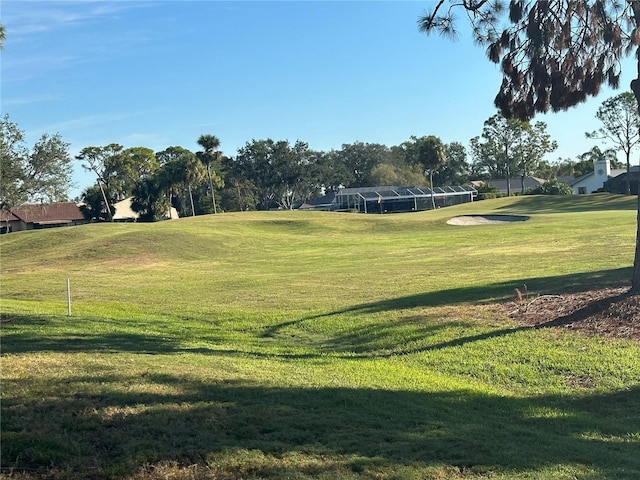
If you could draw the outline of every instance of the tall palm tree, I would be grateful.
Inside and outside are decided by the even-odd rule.
[[[594,146],[589,151],[577,156],[581,160],[585,160],[593,162],[605,160],[609,160],[612,168],[618,168],[619,164],[615,150],[611,148],[605,150],[601,150],[598,146]]]
[[[220,145],[220,140],[215,135],[207,134],[203,134],[198,138],[197,143],[203,148],[204,152],[198,152],[198,158],[203,162],[206,167],[209,181],[209,184],[214,212],[215,215],[217,212],[216,204],[213,186],[211,171],[211,163],[219,158],[220,154],[217,150]]]

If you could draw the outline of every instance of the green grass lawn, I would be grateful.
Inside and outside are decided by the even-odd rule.
[[[629,284],[636,228],[635,197],[592,195],[576,197],[523,197],[485,201],[427,212],[381,216],[316,212],[247,212],[188,218],[154,224],[102,224],[10,234],[0,237],[2,341],[2,473],[13,478],[248,479],[635,479],[640,478],[640,345],[560,330],[526,328],[505,317],[493,304],[512,298],[514,289],[526,285],[530,296]],[[530,221],[502,225],[452,226],[445,222],[455,214],[528,214]],[[71,283],[72,317],[67,316],[66,281]]]

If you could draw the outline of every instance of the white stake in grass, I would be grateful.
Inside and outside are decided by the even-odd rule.
[[[67,296],[68,314],[69,318],[71,315],[71,299],[70,284],[70,280],[71,279],[67,278]]]

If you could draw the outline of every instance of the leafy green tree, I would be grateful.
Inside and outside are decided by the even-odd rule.
[[[334,157],[336,161],[343,163],[349,173],[349,178],[345,179],[344,187],[364,187],[375,186],[375,181],[370,177],[375,166],[390,159],[390,151],[388,147],[384,145],[375,143],[365,143],[360,141],[349,144],[343,144],[340,150],[334,152]]]
[[[145,147],[131,147],[123,150],[120,155],[115,156],[111,159],[110,170],[111,184],[118,193],[120,199],[131,196],[134,188],[140,180],[156,172],[160,167],[153,150]]]
[[[587,138],[602,139],[610,141],[620,150],[625,154],[627,172],[626,181],[626,194],[630,196],[630,159],[631,151],[640,143],[640,115],[638,109],[638,103],[631,92],[625,92],[613,97],[605,100],[599,108],[596,114],[597,118],[601,121],[603,126],[596,131],[590,133],[586,133]]]
[[[433,182],[432,176],[434,171],[436,171],[446,163],[447,159],[445,146],[439,138],[432,135],[419,137],[411,136],[409,140],[405,142],[401,145],[405,153],[405,157],[407,162],[421,167],[424,173],[430,180],[431,187]]]
[[[521,180],[521,193],[525,193],[525,178],[537,170],[545,155],[556,150],[557,144],[546,131],[546,123],[538,121],[533,124],[529,122],[524,122],[521,126],[520,136],[517,141],[517,146],[515,154],[518,161],[517,165]]]
[[[1,23],[0,26],[0,50],[2,50],[4,46],[4,43],[6,39],[6,35],[5,28]]]
[[[297,141],[293,146],[287,141],[274,141],[270,139],[247,142],[245,146],[239,149],[233,165],[233,169],[237,184],[242,184],[246,185],[250,182],[253,186],[253,194],[257,200],[257,208],[261,210],[277,207],[285,209],[291,209],[303,200],[306,194],[317,185],[317,181],[314,177],[312,160],[314,156],[305,142]]]
[[[34,201],[42,202],[66,200],[68,189],[71,185],[71,177],[72,167],[67,144],[61,138],[59,134],[53,135],[43,134],[30,151],[26,146],[23,131],[5,115],[0,121],[0,208],[7,210],[22,203]]]
[[[166,187],[169,193],[170,201],[175,196],[179,200],[176,207],[183,216],[190,211],[191,216],[196,216],[195,206],[193,198],[192,186],[198,183],[204,178],[205,174],[204,166],[198,159],[194,153],[180,146],[172,146],[160,152],[156,153],[156,158],[161,166],[160,174],[163,178],[159,183]],[[190,210],[184,207],[188,202],[190,206]]]
[[[423,185],[425,179],[421,166],[411,165],[405,163],[389,162],[383,162],[373,167],[371,174],[372,185],[393,185],[397,186],[412,185]]]
[[[250,211],[256,209],[258,202],[255,185],[249,180],[242,180],[233,176],[229,176],[225,183],[225,188],[222,193],[222,204],[225,210],[230,211]]]
[[[411,136],[409,141],[404,142],[401,146],[405,153],[405,157],[407,162],[421,167],[425,175],[428,175],[430,188],[434,188],[433,173],[443,166],[447,162],[445,146],[439,138],[432,135],[420,137]],[[432,209],[436,209],[434,195],[431,196]]]
[[[445,164],[440,167],[434,174],[434,184],[444,186],[462,185],[468,182],[471,177],[471,167],[467,160],[467,152],[465,146],[458,142],[453,142],[445,145],[445,152],[447,160]]]
[[[482,140],[478,137],[472,138],[470,142],[475,162],[485,168],[492,178],[505,178],[507,182],[507,195],[511,197],[511,188],[510,181],[518,161],[517,151],[522,138],[525,122],[515,119],[508,119],[499,114],[495,114],[483,123]]]
[[[92,146],[83,148],[80,153],[75,158],[82,162],[82,167],[95,173],[97,184],[101,192],[103,199],[103,208],[107,221],[113,221],[114,208],[113,205],[118,198],[118,192],[116,191],[117,177],[115,172],[114,165],[120,161],[119,156],[123,152],[123,147],[118,144],[108,144],[110,145],[99,147]]]
[[[316,182],[318,193],[323,192],[336,192],[342,186],[348,185],[353,178],[349,170],[347,163],[343,161],[344,157],[341,156],[339,152],[332,150],[328,152],[313,152],[315,159],[315,166]]]
[[[163,173],[161,169],[152,174],[144,177],[137,183],[132,192],[133,196],[131,204],[131,209],[139,214],[139,220],[144,221],[158,221],[166,218],[171,206],[166,194],[169,185],[165,184],[167,178]]]
[[[462,9],[468,16],[476,42],[487,46],[488,59],[501,65],[503,79],[494,102],[504,116],[527,120],[539,112],[564,110],[598,94],[603,84],[618,88],[620,79],[621,58],[635,50],[640,73],[640,2],[635,0],[605,2],[601,0],[588,1],[558,0],[541,1],[510,0],[508,10],[502,9],[502,3],[473,0],[441,0],[419,19],[420,30],[427,33],[434,31],[450,36],[456,33],[454,17],[456,9]],[[640,294],[640,221],[639,217],[631,290],[635,294]],[[640,106],[640,78],[635,78],[630,85],[636,101]],[[638,195],[638,210],[640,218],[640,195]]]
[[[483,141],[478,137],[471,138],[471,146],[476,163],[487,171],[494,178],[507,178],[507,196],[511,195],[510,178],[518,173],[521,179],[521,190],[524,194],[524,178],[537,169],[545,154],[554,150],[557,145],[546,132],[546,123],[537,121],[533,126],[528,122],[515,119],[506,119],[500,114],[496,114],[485,121],[482,135]]]
[[[104,201],[101,188],[100,188],[97,183],[86,188],[80,195],[82,202],[79,207],[86,219],[91,220],[107,220],[107,214],[104,208]]]
[[[213,213],[217,214],[217,208],[215,199],[214,184],[214,180],[217,187],[224,187],[224,180],[217,174],[215,170],[219,170],[221,166],[221,154],[218,150],[220,146],[220,141],[215,135],[207,134],[203,134],[198,138],[197,142],[204,150],[195,154],[205,166],[209,183],[209,187],[213,209]]]

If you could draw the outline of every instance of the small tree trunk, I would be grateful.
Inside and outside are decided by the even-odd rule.
[[[640,294],[640,180],[638,186],[637,225],[635,250],[633,270],[632,283],[630,293],[636,295]],[[638,110],[640,114],[640,48],[636,49],[637,65],[637,78],[631,81],[631,89],[633,92],[638,106]],[[633,2],[634,12],[636,16],[636,23],[640,22],[640,4]]]
[[[640,181],[638,184],[638,190],[637,223],[637,227],[635,253],[633,270],[632,283],[630,293],[636,295],[640,294]]]
[[[107,219],[109,222],[113,222],[113,217],[105,191],[102,184],[100,180],[98,178],[98,185],[100,188],[105,205],[107,215]]]
[[[625,183],[626,189],[625,191],[626,195],[631,195],[630,180],[631,171],[630,160],[630,151],[626,151],[626,163],[627,171]]]
[[[214,208],[214,214],[217,214],[217,211],[215,197],[212,180],[211,173],[210,164],[211,163],[207,164],[207,170],[212,200],[213,210]]]
[[[189,183],[188,188],[188,190],[190,201],[192,213],[192,216],[196,216],[195,211],[193,197],[191,186]]]

